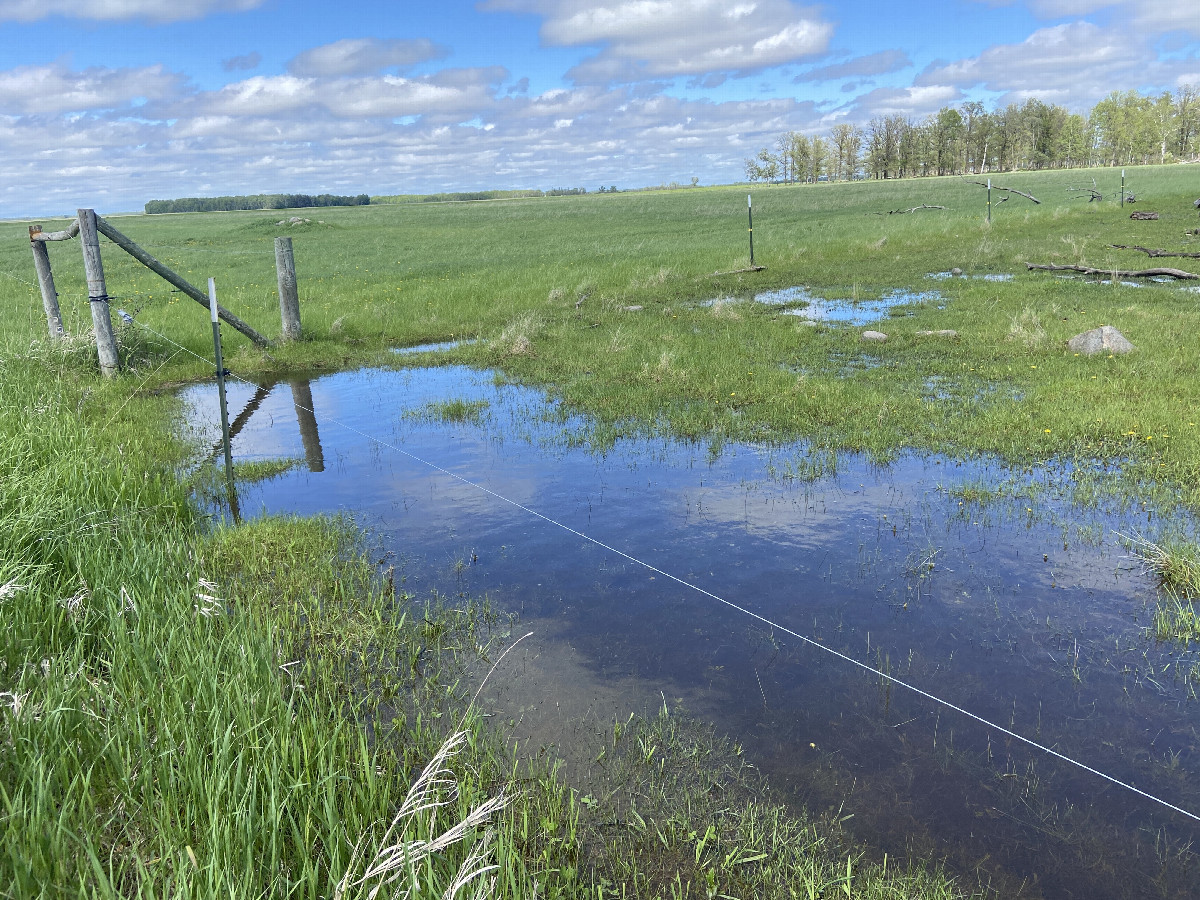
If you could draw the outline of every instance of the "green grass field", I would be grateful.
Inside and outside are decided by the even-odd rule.
[[[755,272],[748,272],[745,189],[730,188],[470,203],[417,203],[312,211],[310,225],[278,226],[279,212],[120,217],[113,224],[198,286],[215,277],[221,302],[270,337],[279,333],[272,238],[293,236],[306,341],[260,351],[226,328],[226,364],[240,375],[430,361],[388,353],[392,346],[481,337],[440,358],[501,369],[506,377],[545,387],[593,418],[599,446],[624,433],[667,432],[719,445],[723,440],[809,441],[826,454],[859,449],[884,460],[904,448],[1068,464],[1080,497],[1200,509],[1200,412],[1197,408],[1200,295],[1162,284],[1101,286],[1025,270],[1026,261],[1143,269],[1151,261],[1110,244],[1200,251],[1193,200],[1200,195],[1200,167],[1129,169],[1138,208],[1161,212],[1158,222],[1135,222],[1114,202],[1088,204],[1066,190],[1095,176],[1115,196],[1119,172],[1003,174],[995,182],[1035,194],[1041,205],[1013,196],[984,223],[984,189],[956,179],[755,188]],[[326,522],[275,521],[215,529],[199,515],[175,468],[187,451],[167,434],[171,402],[161,388],[212,375],[208,364],[134,326],[119,328],[126,373],[110,383],[96,375],[78,241],[50,246],[69,342],[48,341],[24,222],[0,225],[0,598],[8,631],[0,661],[0,880],[25,897],[50,884],[67,895],[331,896],[359,837],[390,817],[464,704],[448,649],[444,677],[416,690],[410,653],[457,629],[481,629],[487,613],[439,609],[396,624],[385,585],[352,535]],[[579,857],[582,837],[546,839],[539,816],[568,834],[573,800],[566,787],[540,772],[498,825],[499,894],[600,895]],[[112,304],[204,358],[212,352],[207,312],[103,241]],[[798,285],[823,298],[875,299],[893,290],[940,291],[945,302],[921,299],[874,327],[889,334],[886,344],[863,344],[859,328],[811,326],[780,308],[738,301],[756,292]],[[874,870],[834,840],[807,832],[815,869],[788,858],[785,871],[860,896],[954,896],[945,880]],[[651,845],[593,870],[671,896],[663,858],[695,856],[695,895],[711,880],[687,828],[662,858]],[[476,730],[460,800],[445,816],[460,815],[511,780],[512,764]],[[1102,323],[1117,326],[1138,348],[1128,356],[1075,357],[1065,340]],[[747,806],[745,831],[721,835],[723,851],[764,852],[762,815],[775,816],[774,836],[809,828]],[[412,692],[414,713],[384,740],[368,741],[364,730],[388,699]],[[958,266],[968,275],[1013,273],[1011,282],[926,277]],[[467,847],[421,875],[443,887]],[[759,865],[736,873],[761,885],[779,885],[780,873]],[[956,329],[956,341],[917,335],[918,331]],[[1164,542],[1177,559],[1194,557],[1196,548]],[[1154,260],[1196,272],[1200,260]],[[949,207],[887,216],[922,203]],[[453,419],[471,410],[431,411]]]
[[[470,337],[487,339],[452,355],[458,361],[502,367],[509,377],[548,387],[599,422],[598,437],[654,427],[698,439],[810,440],[827,448],[865,450],[885,458],[904,446],[959,454],[996,453],[1016,463],[1045,459],[1122,459],[1126,480],[1111,491],[1200,507],[1200,434],[1193,382],[1200,359],[1198,297],[1173,285],[1102,286],[1024,269],[1027,262],[1135,269],[1190,260],[1153,260],[1110,244],[1195,251],[1200,170],[1180,165],[1128,170],[1138,209],[1160,211],[1159,221],[1133,222],[1116,202],[1088,203],[1066,189],[1094,177],[1116,197],[1117,170],[999,175],[995,183],[1033,193],[1040,206],[1017,196],[996,206],[991,227],[984,222],[985,189],[957,178],[768,187],[755,190],[756,260],[766,271],[724,275],[749,265],[744,189],[724,188],[473,203],[428,203],[311,211],[311,224],[280,227],[272,211],[114,219],[116,226],[198,285],[214,276],[222,303],[268,335],[279,334],[272,237],[293,236],[307,342],[261,354],[232,332],[226,340],[230,366],[241,374],[295,368],[336,368],[383,359],[386,347]],[[825,298],[872,299],[894,289],[939,290],[947,303],[917,302],[906,315],[875,326],[891,336],[886,345],[863,346],[858,329],[810,327],[779,309],[756,304],[696,306],[697,302],[796,285]],[[111,294],[142,321],[202,355],[211,352],[205,311],[110,245],[105,260]],[[23,226],[0,226],[0,274],[7,346],[24,347],[45,330]],[[51,246],[67,327],[75,333],[88,327],[77,242]],[[1064,348],[1068,337],[1105,323],[1118,327],[1139,349],[1127,357],[1076,358]],[[205,367],[181,354],[153,380],[197,378]],[[935,282],[925,276],[957,267],[969,275],[1012,273],[1008,284],[969,278]],[[160,344],[132,354],[140,370],[165,358]],[[917,331],[958,330],[954,342],[918,337]],[[878,214],[923,204],[949,207],[896,215]],[[926,399],[933,383],[940,401]]]

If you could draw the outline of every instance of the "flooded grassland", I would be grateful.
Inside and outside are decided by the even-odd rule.
[[[1132,552],[1126,538],[1167,530],[1195,537],[1195,522],[1182,512],[1166,523],[1137,505],[1078,505],[1069,463],[1010,469],[995,462],[905,453],[886,464],[806,446],[727,442],[719,449],[663,438],[620,439],[602,453],[582,446],[593,425],[532,389],[503,384],[491,372],[448,366],[397,371],[372,369],[231,391],[237,460],[292,458],[303,463],[238,491],[243,514],[348,512],[389,550],[406,597],[417,603],[431,592],[487,598],[520,617],[520,630],[535,632],[489,682],[484,710],[528,752],[552,752],[567,761],[565,775],[585,793],[604,731],[633,712],[651,714],[665,704],[711,722],[768,775],[778,798],[815,811],[840,810],[851,833],[890,855],[946,858],[953,868],[1027,896],[1186,896],[1200,871],[1190,850],[1194,821],[881,678],[881,672],[1183,808],[1200,809],[1197,692],[1200,688],[1200,653],[1155,641],[1149,632],[1157,582]],[[206,440],[215,439],[213,390],[197,386],[184,395]],[[866,664],[871,673],[788,632]]]

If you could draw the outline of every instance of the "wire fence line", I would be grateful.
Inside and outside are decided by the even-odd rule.
[[[1008,737],[1196,822],[1200,822],[1200,815],[1139,788],[1129,783],[953,703],[766,617],[747,607],[734,602],[576,529],[521,503],[413,453],[326,415],[322,419],[384,448],[392,450],[419,464],[487,495],[518,510],[714,601],[742,615],[794,638],[811,647],[861,670]],[[139,322],[139,326],[147,329],[169,343],[209,364],[213,361],[184,347],[156,330]],[[250,387],[259,386],[233,372],[226,370],[228,376]],[[294,404],[299,408],[315,417],[315,410]]]
[[[29,287],[34,290],[39,290],[38,285],[32,283],[10,272],[6,271],[0,270],[0,274],[2,274]]]

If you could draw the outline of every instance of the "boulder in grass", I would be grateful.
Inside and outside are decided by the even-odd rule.
[[[860,340],[872,342],[884,342],[888,340],[888,336],[884,333],[871,330],[867,330],[862,333]]]
[[[1075,336],[1068,341],[1068,347],[1071,351],[1089,356],[1104,352],[1115,354],[1123,354],[1135,350],[1134,345],[1129,341],[1115,328],[1108,324],[1092,330]]]

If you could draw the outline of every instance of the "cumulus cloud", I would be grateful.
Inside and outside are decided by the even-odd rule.
[[[936,112],[947,105],[954,105],[964,99],[964,93],[956,86],[941,84],[924,86],[915,86],[903,88],[876,88],[856,98],[837,114],[838,119],[850,118],[864,120],[877,116],[900,115],[919,119]]]
[[[1018,44],[994,45],[978,56],[929,67],[914,80],[917,86],[950,85],[961,87],[981,86],[988,90],[1053,99],[1069,98],[1077,105],[1091,101],[1120,86],[1134,85],[1141,82],[1152,57],[1142,43],[1117,30],[1103,28],[1088,22],[1080,21],[1040,29]]]
[[[76,72],[69,71],[65,66],[58,64],[43,66],[25,66],[0,72],[0,115],[5,113],[43,116],[130,107],[136,102],[158,100],[175,96],[184,82],[181,76],[168,72],[160,65],[150,67],[113,69],[91,68]]]
[[[813,57],[826,51],[834,27],[814,10],[782,0],[553,0],[487,0],[482,9],[543,15],[542,40],[552,46],[599,46],[601,51],[572,68],[567,75],[577,83],[611,83],[725,72],[750,72]]]
[[[341,40],[304,51],[288,62],[288,71],[301,76],[343,76],[372,74],[390,68],[407,68],[422,62],[443,58],[448,55],[449,50],[426,39],[401,40],[397,39],[360,38]]]
[[[111,21],[135,19],[139,18],[162,22],[202,18],[212,13],[246,11],[262,5],[265,0],[153,0],[0,0],[0,20],[34,21],[54,16],[92,20]]]
[[[812,129],[822,122],[817,105],[788,99],[717,102],[681,99],[647,90],[644,85],[615,88],[587,85],[527,95],[503,91],[512,78],[502,69],[458,69],[417,80],[391,76],[323,79],[290,75],[246,78],[222,90],[198,91],[164,82],[161,100],[138,108],[136,118],[121,110],[84,116],[32,114],[25,107],[0,112],[0,214],[50,213],[87,205],[107,210],[136,208],[152,197],[268,191],[391,192],[455,189],[465,185],[542,187],[608,184],[635,187],[698,176],[707,181],[737,176],[743,159],[784,131]],[[124,74],[58,72],[58,79],[111,88],[98,102],[116,105],[128,101],[131,88],[116,90],[120,82],[146,81],[157,73],[140,70]],[[5,97],[24,97],[19,69],[0,74]],[[80,179],[80,167],[104,167],[101,178]]]
[[[433,115],[452,117],[490,107],[500,84],[509,77],[503,66],[471,69],[450,69],[422,78],[407,78],[396,75],[350,78],[322,78],[293,75],[256,76],[229,84],[217,90],[200,92],[173,105],[151,107],[151,112],[163,118],[210,117],[297,117],[321,111],[337,118],[361,118]]]
[[[1033,14],[1043,19],[1078,18],[1104,11],[1110,12],[1116,21],[1143,30],[1188,32],[1194,35],[1200,35],[1200,14],[1191,0],[1101,0],[1027,0],[1026,5]],[[1005,7],[1015,5],[1017,0],[973,0],[994,7]]]
[[[893,49],[854,58],[841,63],[815,68],[795,76],[793,83],[830,81],[846,78],[862,78],[893,73],[912,66],[911,60],[903,50]]]

